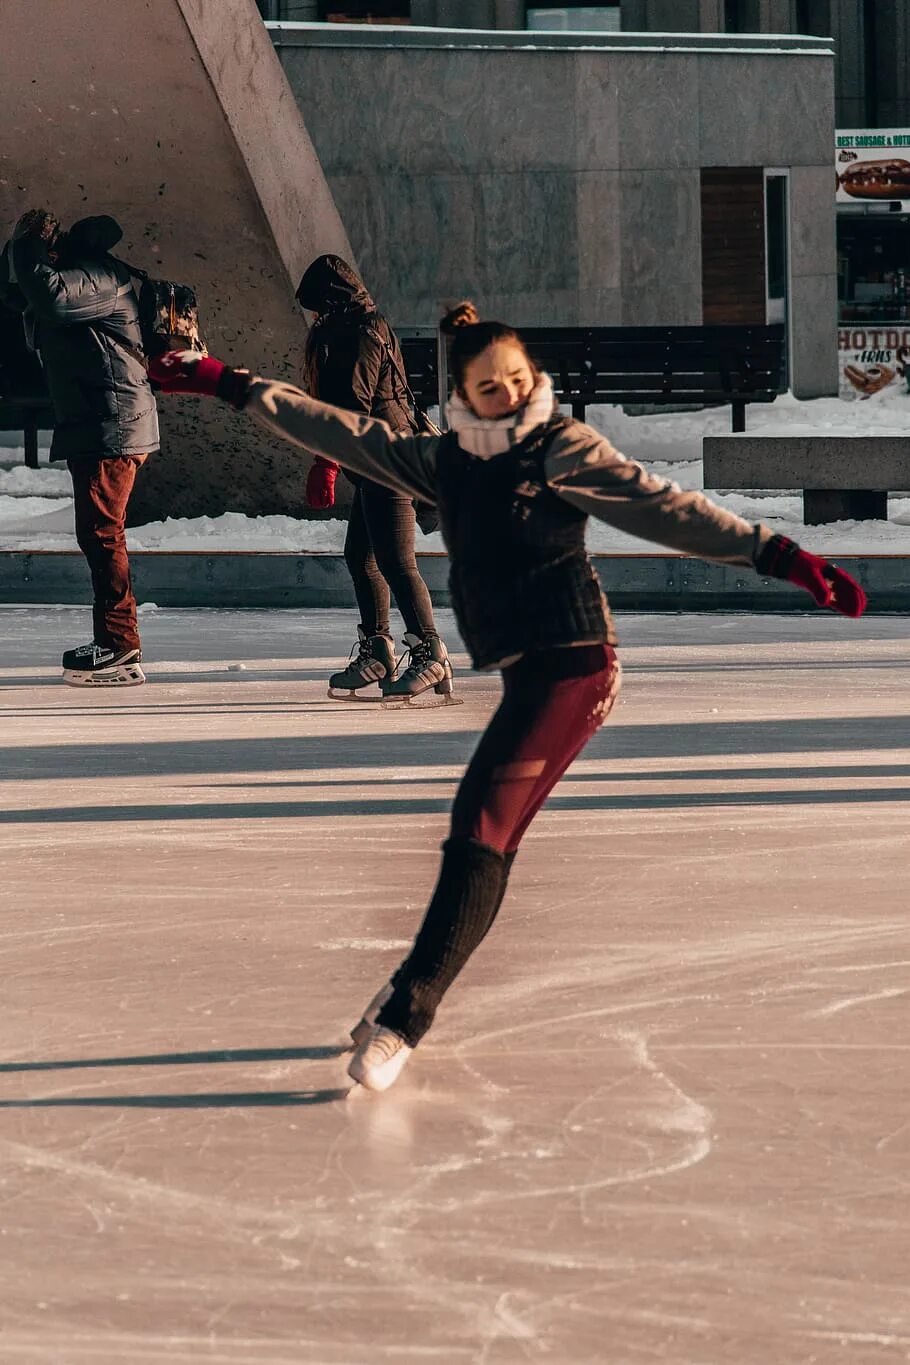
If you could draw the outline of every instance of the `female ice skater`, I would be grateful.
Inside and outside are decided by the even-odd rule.
[[[330,695],[352,695],[377,683],[382,696],[407,701],[433,689],[446,701],[452,696],[452,668],[436,627],[429,592],[418,570],[415,554],[416,513],[412,496],[351,471],[349,476],[356,487],[343,550],[361,615],[357,642],[345,669],[330,678]],[[308,393],[332,405],[380,418],[394,431],[412,435],[418,428],[410,403],[400,343],[356,272],[340,256],[322,255],[307,267],[295,295],[302,308],[316,315],[307,341],[305,387]],[[326,509],[334,505],[338,463],[318,455],[307,478],[307,506]],[[391,593],[404,619],[407,662],[398,675],[390,626]]]
[[[598,431],[557,411],[550,378],[536,370],[517,332],[498,322],[478,322],[472,306],[463,305],[443,322],[454,335],[450,361],[456,388],[447,410],[451,430],[441,437],[396,435],[386,423],[324,405],[289,385],[259,378],[191,353],[173,353],[154,363],[153,376],[165,390],[219,395],[296,444],[405,494],[437,504],[450,562],[451,595],[460,631],[477,669],[502,670],[503,697],[467,768],[456,796],[436,888],[411,950],[352,1031],[356,1047],[348,1074],[373,1091],[390,1087],[430,1025],[444,995],[494,922],[520,840],[550,791],[609,713],[620,686],[613,623],[584,547],[586,519],[590,515],[644,539],[717,562],[746,566],[805,588],[819,605],[855,617],[865,610],[865,592],[849,575],[760,524],[753,525],[711,503],[701,492],[683,492],[618,453]]]

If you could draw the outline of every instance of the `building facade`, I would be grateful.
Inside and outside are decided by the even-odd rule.
[[[835,392],[837,387],[835,212],[832,192],[833,56],[831,41],[699,34],[676,37],[541,30],[532,44],[500,30],[434,33],[433,27],[299,23],[272,24],[272,36],[367,282],[394,324],[432,325],[444,305],[472,296],[485,313],[522,325],[685,325],[785,322],[789,331],[790,383],[801,397]]]
[[[838,127],[895,127],[910,124],[910,4],[905,0],[575,0],[569,5],[542,4],[537,0],[259,0],[262,15],[271,20],[406,24],[499,30],[520,29],[561,31],[702,33],[811,35],[833,37],[836,49],[835,96]]]

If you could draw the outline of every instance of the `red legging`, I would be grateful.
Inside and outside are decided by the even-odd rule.
[[[451,829],[452,838],[471,839],[504,853],[514,853],[531,821],[558,781],[607,717],[619,692],[621,670],[613,647],[601,644],[554,649],[526,655],[503,672],[503,700],[483,735],[461,783],[453,807]]]

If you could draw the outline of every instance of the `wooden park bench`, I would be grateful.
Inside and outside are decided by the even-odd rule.
[[[583,420],[588,406],[596,404],[630,406],[732,405],[732,431],[745,431],[745,406],[753,402],[772,403],[781,390],[784,367],[784,327],[780,324],[763,326],[574,327],[520,328],[521,334],[537,364],[552,376],[558,400],[571,408],[573,415]],[[446,351],[434,328],[402,328],[398,330],[413,391],[424,405],[437,403],[447,395]]]

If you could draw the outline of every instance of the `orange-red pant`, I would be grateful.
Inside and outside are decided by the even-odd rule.
[[[72,460],[67,461],[73,484],[75,527],[77,542],[89,565],[93,591],[93,638],[95,643],[118,650],[139,648],[136,605],[131,583],[125,533],[126,509],[137,473],[147,457],[142,455]]]

